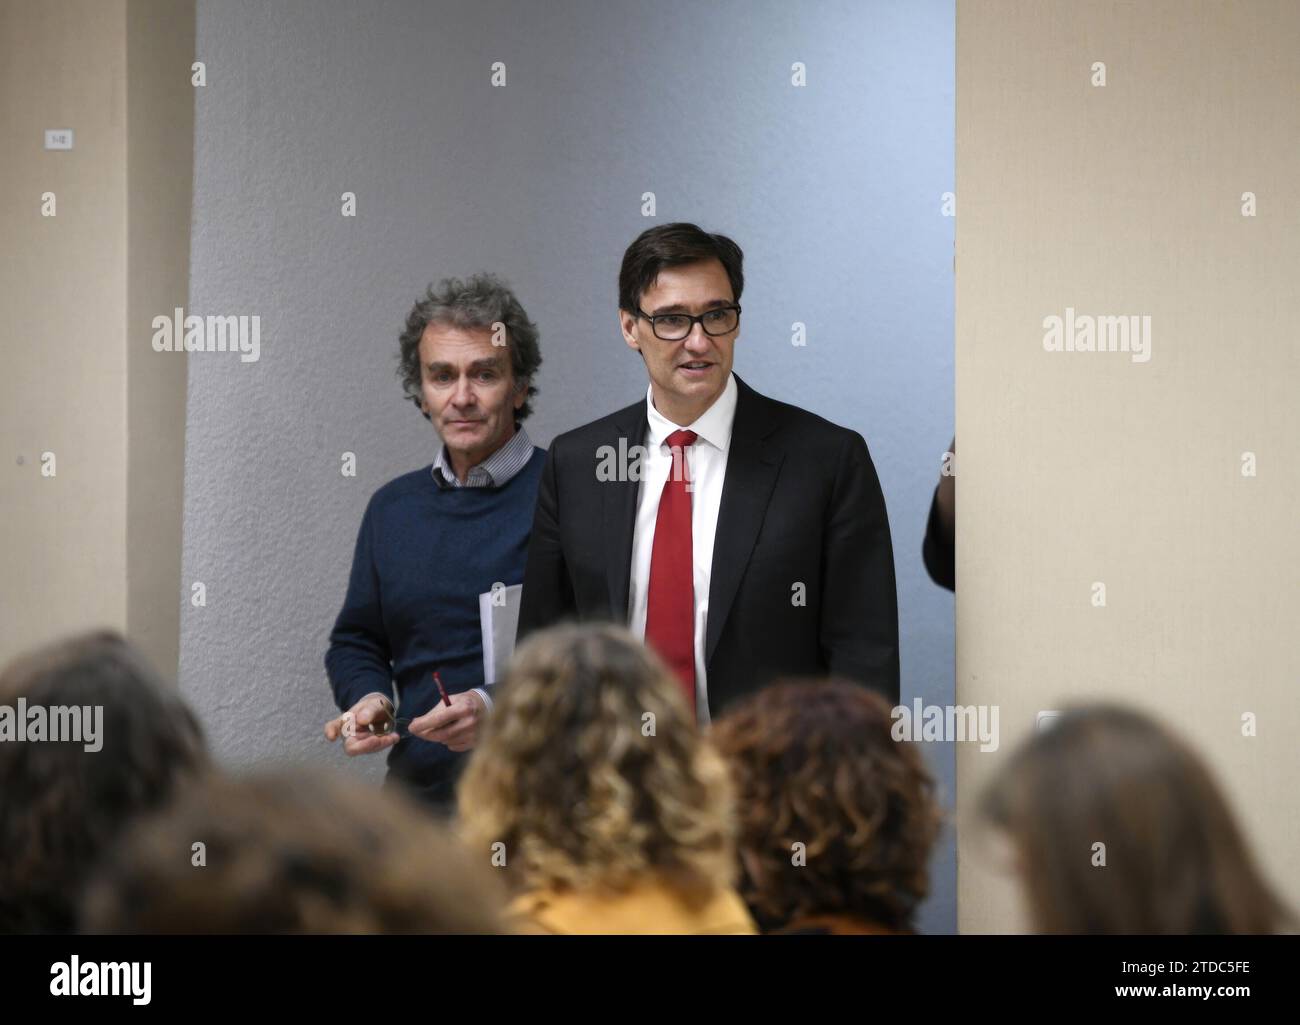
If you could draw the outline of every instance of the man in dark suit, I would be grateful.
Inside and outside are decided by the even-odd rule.
[[[799,408],[761,395],[731,373],[743,284],[742,251],[731,239],[679,222],[648,229],[627,248],[619,275],[620,324],[625,340],[645,361],[650,383],[644,400],[554,439],[543,471],[525,572],[518,637],[562,619],[607,619],[627,625],[666,658],[702,723],[777,676],[838,674],[876,688],[896,704],[900,694],[895,574],[887,515],[879,482],[862,436]]]

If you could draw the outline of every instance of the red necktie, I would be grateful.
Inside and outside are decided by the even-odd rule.
[[[696,432],[681,430],[671,433],[666,440],[673,455],[673,464],[661,494],[652,545],[645,638],[677,674],[693,712],[696,705],[694,634],[694,596],[691,492],[687,490],[689,476],[685,450],[697,440]]]

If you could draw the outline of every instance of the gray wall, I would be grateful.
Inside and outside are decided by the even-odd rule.
[[[506,276],[541,329],[544,360],[537,411],[527,426],[538,442],[636,399],[645,389],[644,369],[616,331],[616,272],[625,245],[646,226],[684,218],[734,236],[747,253],[744,323],[735,368],[752,386],[860,431],[870,444],[889,506],[899,580],[904,700],[952,701],[952,598],[929,583],[918,556],[928,503],[952,429],[953,219],[940,216],[941,193],[953,189],[953,2],[610,2],[243,2],[199,0],[197,50],[209,77],[197,94],[191,306],[194,313],[260,315],[263,348],[256,364],[222,352],[189,356],[181,685],[202,716],[220,759],[237,767],[274,760],[343,759],[319,734],[333,709],[320,660],[343,594],[355,534],[367,497],[386,480],[431,461],[436,440],[394,378],[396,335],[417,292],[436,277],[488,268]],[[952,836],[935,859],[935,892],[920,921],[927,932],[955,929]],[[926,745],[950,803],[954,786],[950,749]],[[357,193],[358,217],[340,216],[342,192]],[[490,87],[492,62],[506,63],[507,87]],[[342,452],[357,453],[357,477],[340,475]],[[792,322],[807,323],[808,346],[791,346]],[[188,604],[191,582],[206,584],[207,606]],[[807,65],[807,87],[791,86],[792,62]],[[641,216],[641,194],[656,193],[657,216]]]

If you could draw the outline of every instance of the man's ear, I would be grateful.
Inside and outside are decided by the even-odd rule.
[[[513,408],[516,410],[520,409],[526,400],[530,381],[528,378],[523,378],[516,381],[514,387],[515,394],[513,398]]]
[[[619,316],[620,328],[626,343],[632,349],[640,351],[640,346],[635,337],[637,318],[635,314],[629,311],[620,309]]]

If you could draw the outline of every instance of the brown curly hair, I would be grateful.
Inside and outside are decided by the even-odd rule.
[[[737,783],[743,875],[740,892],[767,930],[815,915],[846,914],[897,930],[910,929],[913,912],[928,891],[928,857],[942,824],[933,781],[916,747],[893,740],[890,704],[876,693],[845,680],[781,680],[741,701],[713,726],[713,740],[730,764]],[[806,864],[796,866],[791,855],[797,842],[805,846]]]
[[[621,891],[652,876],[678,889],[688,899],[698,899],[733,882],[735,863],[731,792],[725,764],[699,733],[675,678],[660,659],[625,629],[611,625],[558,626],[533,635],[515,653],[484,734],[461,780],[458,797],[463,835],[471,850],[487,858],[494,844],[505,843],[507,879],[517,892],[539,889]]]

